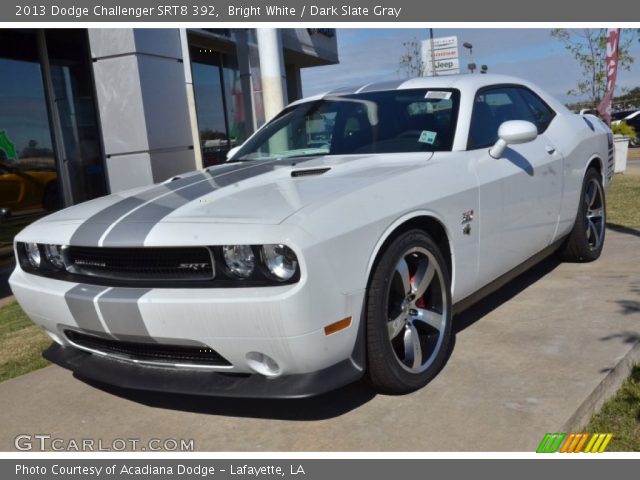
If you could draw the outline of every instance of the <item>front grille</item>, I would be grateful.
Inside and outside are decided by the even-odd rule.
[[[108,339],[84,334],[71,330],[66,330],[65,334],[69,340],[77,346],[133,360],[161,363],[202,365],[210,366],[229,367],[230,363],[218,353],[206,346],[190,346],[133,342]]]
[[[67,271],[73,274],[114,280],[135,281],[142,281],[146,280],[163,281],[171,280],[186,281],[192,280],[196,281],[209,280],[215,277],[215,268],[210,250],[205,247],[150,247],[136,248],[102,247],[84,247],[70,246],[65,248],[64,255]]]

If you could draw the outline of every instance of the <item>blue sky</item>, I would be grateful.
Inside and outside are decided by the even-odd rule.
[[[433,29],[436,37],[458,35],[459,44],[469,41],[473,46],[474,61],[478,65],[487,64],[490,72],[514,75],[533,81],[563,101],[576,101],[577,97],[568,97],[567,92],[580,78],[579,65],[559,41],[551,37],[549,29]],[[356,85],[374,81],[402,78],[398,68],[399,57],[405,52],[402,44],[415,38],[421,40],[428,38],[428,29],[337,29],[337,36],[340,64],[321,67],[302,69],[303,90],[305,96],[323,92],[339,85]],[[630,53],[637,59],[629,71],[618,71],[618,86],[632,87],[640,85],[640,42],[636,41]],[[461,66],[468,63],[467,52],[461,52]]]

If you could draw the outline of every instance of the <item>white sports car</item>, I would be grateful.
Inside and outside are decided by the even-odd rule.
[[[129,388],[217,395],[260,397],[305,397],[340,387],[366,375],[379,391],[399,393],[421,388],[441,369],[450,346],[452,315],[557,248],[571,261],[590,261],[599,257],[605,236],[605,188],[613,173],[613,140],[610,130],[597,117],[576,115],[534,85],[520,79],[493,75],[465,75],[416,79],[342,89],[295,102],[232,152],[226,164],[172,178],[161,184],[107,196],[57,212],[29,226],[14,239],[18,265],[9,282],[21,307],[55,342],[45,356],[84,377]]]

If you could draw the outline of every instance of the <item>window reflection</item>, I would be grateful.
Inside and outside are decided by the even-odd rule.
[[[204,50],[192,48],[192,73],[198,125],[204,167],[224,162],[229,149],[243,142],[247,137],[249,129],[245,116],[244,99],[241,83],[240,72],[233,56],[209,50]]]
[[[106,194],[104,170],[92,91],[93,87],[87,51],[87,35],[85,30],[54,30],[46,30],[46,42],[49,59],[54,99],[60,123],[64,152],[73,202],[77,203]]]
[[[35,31],[23,30],[0,30],[0,117],[0,269],[13,258],[12,245],[14,235],[32,221],[47,211],[60,207],[60,198],[46,102],[41,72]]]

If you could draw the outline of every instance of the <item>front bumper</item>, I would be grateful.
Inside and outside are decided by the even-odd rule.
[[[18,301],[28,316],[66,350],[75,350],[64,332],[70,330],[119,339],[130,337],[141,343],[146,341],[170,345],[204,345],[214,350],[232,365],[221,367],[192,368],[204,373],[255,374],[247,354],[257,352],[270,356],[279,365],[281,378],[316,374],[353,357],[357,341],[364,291],[346,295],[317,280],[276,287],[217,289],[149,289],[105,288],[66,282],[32,275],[24,272],[18,266],[10,278],[11,287]],[[346,317],[352,317],[351,326],[331,335],[325,335],[324,327]],[[162,365],[173,368],[159,370],[170,376],[180,377],[183,369],[190,376],[185,365]],[[111,358],[115,362],[102,365],[111,367],[124,362]],[[156,365],[137,366],[153,369]],[[95,358],[87,363],[94,366]]]
[[[45,358],[58,365],[74,372],[77,377],[115,386],[120,388],[195,395],[242,398],[304,398],[318,395],[342,387],[363,377],[363,370],[351,359],[344,360],[334,365],[312,373],[288,375],[271,378],[256,374],[244,375],[180,368],[143,366],[81,351],[73,347],[64,347],[54,344],[44,352]]]

